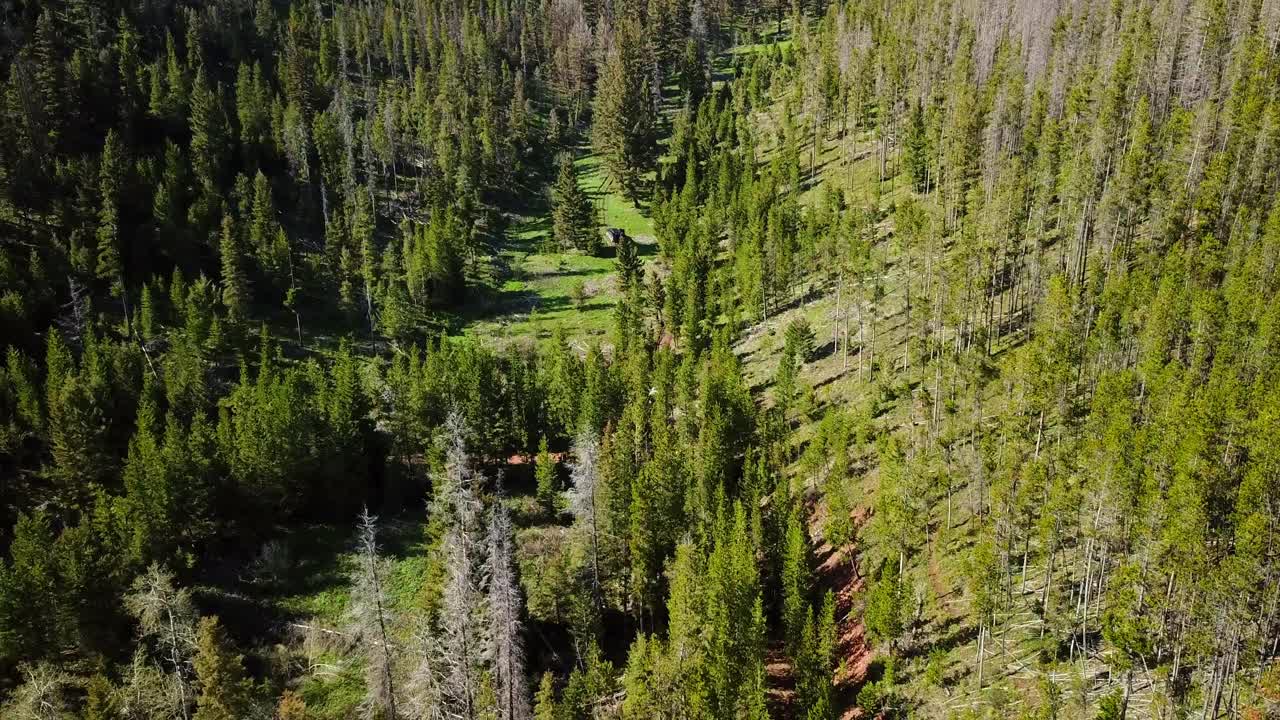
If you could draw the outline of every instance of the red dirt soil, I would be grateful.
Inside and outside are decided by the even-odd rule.
[[[840,718],[846,720],[865,717],[861,709],[856,706],[855,695],[868,671],[873,655],[865,640],[865,627],[862,617],[862,596],[866,583],[859,566],[856,540],[848,547],[837,551],[822,539],[819,531],[825,520],[825,511],[821,503],[811,502],[809,506],[811,540],[817,565],[814,577],[818,595],[830,589],[836,602],[837,650],[840,658],[834,680],[837,707],[842,708]],[[795,717],[802,709],[795,706],[794,680],[790,659],[780,647],[772,647],[766,655],[767,694],[772,717],[787,719]],[[869,510],[857,507],[852,515],[856,533],[861,531],[869,517]]]
[[[861,709],[856,707],[854,694],[864,680],[874,655],[865,640],[865,627],[862,616],[862,594],[866,587],[866,578],[861,575],[856,539],[849,547],[837,551],[824,541],[816,545],[814,552],[819,563],[815,573],[819,588],[833,592],[836,603],[837,635],[837,651],[840,657],[834,682],[836,689],[837,707],[842,708],[841,720],[864,717]],[[861,532],[869,517],[869,511],[862,507],[853,511],[853,521],[856,532]],[[815,509],[810,527],[820,527],[817,516],[821,512]]]

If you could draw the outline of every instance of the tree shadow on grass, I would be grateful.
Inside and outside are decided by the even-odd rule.
[[[547,214],[539,214],[525,218],[508,226],[503,239],[503,249],[514,250],[529,253],[537,253],[551,236],[553,223],[548,209]]]
[[[560,295],[545,296],[533,290],[522,289],[511,291],[501,291],[497,297],[482,305],[474,306],[458,317],[457,327],[478,322],[517,323],[529,320],[535,312],[541,317],[548,317],[558,313],[569,311],[575,314],[583,314],[612,309],[616,305],[612,300],[604,299],[586,302],[576,305],[571,297]],[[550,337],[539,329],[537,337]]]
[[[614,303],[610,301],[603,301],[589,302],[579,305],[575,305],[569,300],[562,298],[553,298],[538,307],[539,312],[550,313],[565,309],[571,309],[579,313],[586,313],[601,310],[607,310],[614,307]]]
[[[958,626],[962,625],[962,618],[954,616],[949,616],[932,624],[931,634],[944,639],[950,638],[953,642],[962,637],[966,629]],[[908,660],[921,657],[927,657],[929,653],[936,649],[949,650],[956,646],[944,647],[941,640],[933,643],[913,643],[903,654],[903,659]],[[971,635],[976,639],[976,631]],[[924,627],[928,627],[930,623],[926,623]]]
[[[948,624],[950,630],[944,634],[940,632],[938,640],[932,645],[931,649],[936,648],[949,652],[961,646],[976,642],[978,634],[978,629],[976,625],[966,624],[957,619],[955,623]]]
[[[833,373],[827,377],[818,382],[813,385],[813,389],[815,392],[822,389],[843,378],[846,374],[847,370],[842,369]]]
[[[553,268],[544,272],[534,272],[524,271],[525,277],[530,279],[537,278],[560,278],[590,276],[604,275],[608,274],[609,270],[594,268],[567,268],[563,269]]]
[[[273,538],[239,558],[236,571],[229,571],[231,562],[218,573],[222,578],[210,578],[195,588],[197,604],[202,614],[217,614],[236,638],[245,638],[244,644],[269,644],[286,641],[315,615],[327,616],[340,612],[355,567],[353,556],[356,547],[355,526],[353,522],[322,524],[301,524],[284,529]],[[425,509],[379,522],[379,552],[382,557],[398,564],[423,555]],[[264,558],[269,558],[274,571],[263,571]]]

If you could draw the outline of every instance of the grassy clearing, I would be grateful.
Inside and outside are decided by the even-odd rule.
[[[349,579],[358,565],[354,551],[354,531],[350,525],[323,525],[303,528],[282,540],[291,567],[278,592],[273,592],[274,585],[267,585],[264,600],[273,605],[285,616],[306,619],[332,628],[343,625],[350,594]],[[379,526],[379,544],[392,562],[392,576],[388,587],[396,600],[409,600],[418,592],[412,578],[424,561],[424,517],[414,516],[398,520],[382,522]]]
[[[652,241],[655,236],[652,220],[648,215],[647,203],[643,200],[639,208],[622,194],[617,185],[607,178],[599,156],[593,153],[589,153],[578,158],[575,162],[581,185],[586,189],[597,209],[602,228],[616,227],[623,229],[627,234],[641,242]]]
[[[270,579],[259,578],[243,591],[265,615],[286,620],[280,634],[289,639],[287,654],[279,658],[307,668],[296,688],[308,705],[308,717],[325,720],[353,717],[364,695],[363,659],[352,651],[355,640],[346,633],[351,593],[351,577],[358,567],[352,527],[346,524],[301,527],[279,541],[278,554],[285,571]],[[420,601],[427,563],[424,541],[425,516],[413,515],[379,523],[379,545],[391,568],[385,583],[391,609],[410,608]],[[398,637],[408,637],[409,627],[395,625],[392,632]],[[267,652],[286,653],[283,645]]]
[[[548,253],[529,252],[516,255],[509,260],[512,271],[499,290],[499,304],[492,313],[469,324],[464,333],[481,338],[511,340],[521,338],[549,339],[557,328],[563,328],[570,339],[587,340],[604,336],[610,327],[615,288],[612,258],[592,257],[574,253]]]
[[[612,311],[618,295],[612,250],[608,248],[599,256],[590,256],[556,247],[551,238],[551,208],[544,197],[534,197],[524,209],[526,214],[516,215],[499,256],[506,270],[490,302],[465,318],[464,334],[483,339],[507,342],[522,340],[545,340],[562,328],[571,341],[580,344],[605,341],[612,326]],[[601,229],[619,227],[641,245],[641,254],[651,258],[656,252],[653,224],[646,207],[633,205],[605,175],[598,156],[588,152],[576,160],[580,181],[597,208]]]

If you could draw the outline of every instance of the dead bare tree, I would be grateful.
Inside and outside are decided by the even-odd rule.
[[[593,595],[597,608],[602,604],[599,555],[600,515],[599,510],[603,503],[600,494],[598,465],[599,445],[595,433],[585,430],[574,441],[574,459],[570,465],[571,487],[569,492],[570,506],[575,518],[575,523],[589,537],[592,573]]]
[[[3,706],[3,716],[17,720],[60,720],[74,718],[68,693],[74,683],[73,678],[49,665],[42,663],[37,665],[23,668],[24,682],[14,689],[10,702]]]
[[[436,494],[430,511],[444,514],[446,527],[443,548],[447,577],[437,622],[423,626],[419,633],[417,664],[411,675],[411,707],[414,717],[432,720],[442,717],[473,720],[483,714],[481,691],[492,655],[488,600],[485,591],[486,569],[484,544],[479,519],[481,504],[476,493],[476,479],[466,447],[464,424],[459,414],[453,411],[445,422],[446,457],[444,471],[435,478]]]
[[[154,564],[133,583],[132,591],[125,599],[126,607],[138,621],[141,637],[154,642],[167,678],[173,688],[171,704],[177,716],[186,720],[190,717],[192,660],[195,650],[195,626],[198,616],[188,590],[175,587],[172,573],[158,564]]]
[[[377,542],[377,520],[365,507],[358,521],[357,538],[358,566],[353,574],[351,599],[349,608],[350,634],[357,639],[366,658],[366,695],[362,708],[366,717],[396,717],[393,649],[389,639],[388,628],[391,623],[391,610],[384,586],[387,574],[386,561],[380,557]]]
[[[501,485],[499,484],[496,501],[492,511],[488,536],[489,599],[491,616],[491,635],[494,646],[493,662],[498,704],[498,715],[501,720],[530,720],[532,715],[526,673],[521,617],[523,600],[514,565],[514,539],[511,521],[506,505],[502,501]]]
[[[548,47],[554,48],[550,73],[550,85],[554,91],[560,104],[567,110],[569,126],[576,127],[589,99],[592,67],[591,60],[593,37],[581,0],[556,0],[552,3],[549,31],[550,41]]]
[[[181,717],[181,704],[178,700],[182,684],[173,676],[166,673],[152,661],[144,649],[140,648],[135,653],[131,663],[124,673],[123,683],[119,694],[122,717],[131,719],[140,718],[164,718],[170,720]]]

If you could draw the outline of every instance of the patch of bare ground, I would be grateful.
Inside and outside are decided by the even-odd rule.
[[[837,623],[837,653],[839,658],[833,680],[836,694],[836,707],[841,709],[841,720],[866,716],[856,704],[856,694],[866,677],[874,655],[866,641],[866,630],[862,615],[866,582],[860,563],[857,540],[842,548],[833,548],[818,531],[814,539],[817,564],[815,578],[820,592],[832,591],[835,602],[835,612]],[[810,531],[822,528],[825,523],[825,507],[820,503],[814,503],[811,512]],[[852,515],[856,538],[868,521],[870,513],[867,508],[855,508]]]
[[[771,718],[789,720],[795,716],[796,702],[795,680],[791,660],[782,647],[771,647],[766,652],[765,660],[766,680],[766,700]]]

